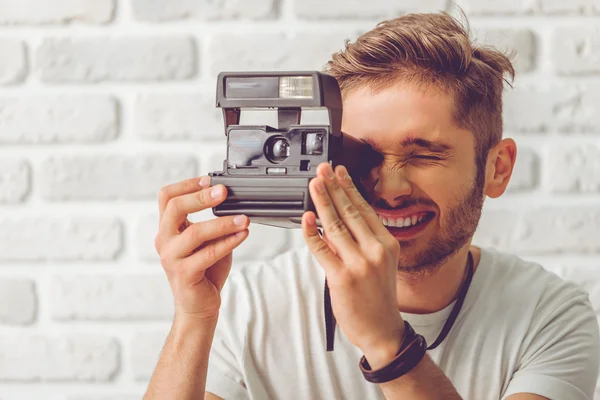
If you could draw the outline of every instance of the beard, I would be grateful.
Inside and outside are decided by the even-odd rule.
[[[478,167],[475,179],[456,199],[440,222],[440,228],[429,241],[423,250],[412,250],[419,239],[398,242],[401,248],[397,271],[404,274],[407,279],[418,280],[427,275],[433,274],[464,246],[470,241],[474,234],[480,219],[484,201],[483,190],[485,182],[484,169]],[[434,203],[424,200],[408,199],[402,206],[406,207],[414,204],[426,204],[435,205]],[[371,204],[369,200],[371,194],[362,183],[356,184],[362,195]]]
[[[433,274],[464,246],[470,241],[474,234],[480,219],[484,201],[483,191],[484,181],[483,171],[478,171],[475,179],[470,188],[463,192],[448,210],[444,218],[440,222],[440,228],[429,241],[424,249],[410,256],[410,260],[402,259],[402,250],[414,247],[416,241],[400,241],[401,254],[397,271],[416,279],[421,279],[425,276]]]

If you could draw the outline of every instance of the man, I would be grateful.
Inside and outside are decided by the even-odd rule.
[[[209,178],[193,179],[165,187],[159,195],[161,225],[155,242],[175,297],[175,318],[145,399],[199,399],[263,399],[501,399],[520,400],[555,399],[592,400],[599,366],[599,327],[585,293],[535,264],[495,250],[479,248],[470,244],[486,197],[500,197],[508,185],[516,157],[516,145],[512,139],[502,139],[502,95],[504,75],[515,75],[509,58],[490,48],[474,47],[463,27],[448,14],[415,14],[384,22],[332,57],[327,70],[338,79],[343,95],[343,133],[370,143],[380,156],[361,183],[367,194],[361,197],[342,167],[319,166],[309,188],[324,228],[324,237],[319,236],[312,211],[304,214],[301,227],[307,246],[281,255],[259,267],[235,271],[229,278],[232,250],[247,238],[248,217],[224,217],[192,225],[186,215],[221,203],[227,194],[221,185],[210,188]],[[323,283],[326,277],[336,326],[334,351],[326,352]]]

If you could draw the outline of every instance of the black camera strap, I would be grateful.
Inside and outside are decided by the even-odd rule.
[[[434,349],[442,343],[450,331],[462,307],[472,280],[474,272],[474,261],[471,253],[469,250],[467,264],[465,270],[466,276],[462,283],[454,306],[440,333],[432,345],[426,348],[429,350]],[[336,321],[332,311],[331,301],[327,279],[325,279],[324,298],[325,325],[326,329],[326,333],[327,351],[333,351],[334,347],[334,337]]]
[[[336,322],[335,318],[333,314],[331,305],[331,301],[327,279],[325,279],[324,299],[325,319],[326,336],[327,344],[327,351],[333,351],[334,343],[334,337]]]

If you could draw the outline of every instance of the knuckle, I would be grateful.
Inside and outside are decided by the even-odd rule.
[[[319,240],[315,242],[314,247],[314,251],[321,254],[325,254],[331,251],[329,247],[324,241],[320,240]]]
[[[387,243],[386,248],[389,249],[394,256],[395,257],[399,256],[400,252],[400,245],[399,243],[396,239],[392,237],[393,238],[388,239]]]
[[[157,234],[154,239],[154,244],[156,251],[160,254],[162,247],[163,243],[163,239],[161,235],[159,234]]]
[[[185,230],[190,232],[188,233],[188,237],[191,242],[197,246],[201,245],[204,240],[204,231],[202,228],[201,224],[192,224]]]
[[[325,207],[331,206],[332,204],[332,202],[328,194],[324,194],[320,196],[320,203]]]
[[[195,196],[194,196],[196,200],[198,205],[202,207],[206,204],[209,204],[210,202],[209,190],[205,189],[198,192],[199,193]]]
[[[158,193],[158,198],[161,202],[165,203],[169,200],[170,194],[170,186],[165,186],[161,188]]]
[[[339,189],[340,187],[340,186],[339,182],[337,178],[336,178],[329,180],[329,184],[332,189]]]
[[[328,231],[332,234],[341,235],[347,233],[346,227],[342,220],[338,219],[336,219],[331,223],[330,223],[328,227]]]
[[[204,249],[204,251],[208,260],[212,263],[216,262],[217,260],[217,243],[219,242],[214,242],[207,245]]]
[[[357,201],[356,208],[361,212],[367,212],[371,210],[371,207],[369,203],[361,196],[358,197],[360,197]]]
[[[361,214],[357,207],[355,206],[351,203],[345,205],[342,210],[343,215],[349,219],[354,220],[359,219],[361,218]]]
[[[167,271],[171,270],[172,260],[170,256],[169,256],[167,252],[161,252],[163,253],[159,253],[160,258],[160,262],[164,270]]]
[[[182,203],[181,198],[176,197],[169,200],[167,204],[167,210],[168,208],[170,214],[179,214],[182,208]]]
[[[386,259],[386,252],[387,252],[386,248],[382,243],[378,242],[378,243],[373,245],[372,248],[372,252],[375,263],[378,265]]]

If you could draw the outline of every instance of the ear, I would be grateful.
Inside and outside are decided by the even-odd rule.
[[[514,168],[517,154],[517,149],[515,141],[510,138],[503,139],[489,151],[486,166],[486,175],[484,193],[491,198],[496,198],[502,195],[507,187]]]

